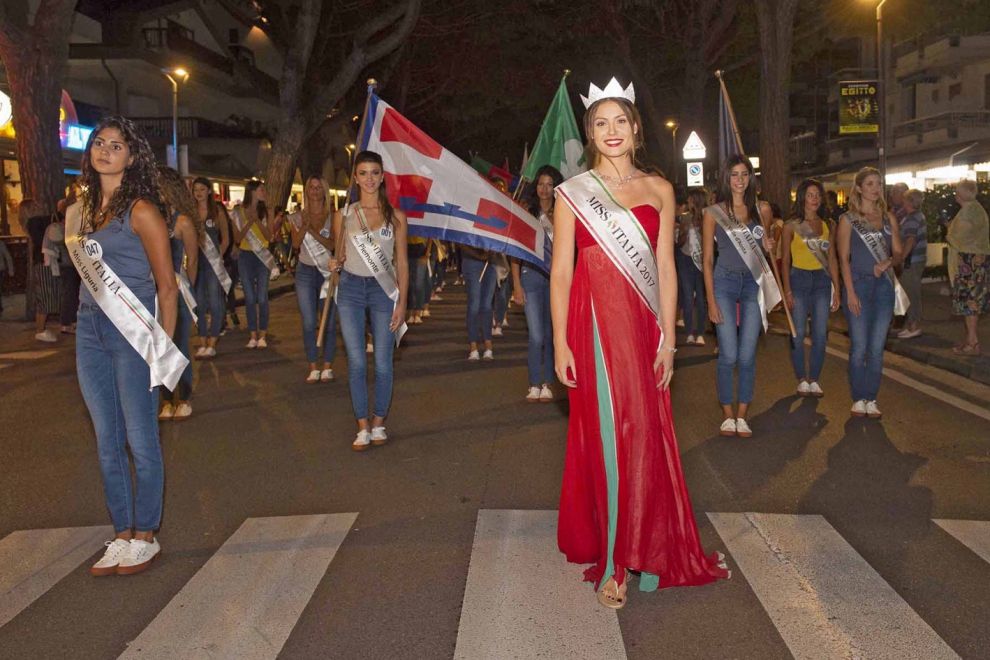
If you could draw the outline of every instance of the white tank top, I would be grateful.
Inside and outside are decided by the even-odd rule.
[[[298,253],[298,261],[309,266],[318,267],[309,256],[308,250],[303,250],[301,244]],[[297,231],[303,226],[304,220],[301,211],[289,215],[288,219]],[[331,222],[332,218],[328,215],[325,224],[319,234],[324,238],[329,238],[331,233]]]
[[[360,254],[356,254],[356,250],[350,236],[355,235],[361,237],[363,233],[360,221],[353,207],[346,217],[346,229],[348,236],[345,246],[345,253],[344,270],[354,275],[362,277],[374,277],[374,273]],[[385,253],[394,259],[395,236],[394,231],[383,224],[381,228],[371,232],[372,237],[380,244]]]

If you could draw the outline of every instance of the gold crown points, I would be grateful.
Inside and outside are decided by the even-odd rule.
[[[635,103],[635,94],[632,82],[624,90],[614,76],[604,89],[600,89],[594,83],[590,84],[588,96],[586,97],[582,95],[580,97],[586,109],[596,102],[603,99],[610,98],[623,98],[627,100],[631,103]]]

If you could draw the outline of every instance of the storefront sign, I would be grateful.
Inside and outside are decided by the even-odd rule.
[[[61,145],[65,149],[84,150],[92,127],[85,127],[78,124],[78,119],[74,105],[67,92],[63,90],[60,103],[59,126],[59,134]],[[12,123],[12,105],[9,96],[0,91],[0,137],[13,139],[17,136]]]
[[[62,139],[62,146],[67,149],[84,150],[93,128],[83,126],[76,124],[71,124],[66,127],[66,132]]]
[[[879,131],[879,121],[880,115],[877,92],[877,81],[839,81],[839,135],[855,135],[874,134]]]

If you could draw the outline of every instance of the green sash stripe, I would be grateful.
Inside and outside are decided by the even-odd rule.
[[[655,251],[657,247],[652,245],[646,233],[635,214],[617,201],[605,183],[592,171],[588,172],[594,180],[601,186],[602,190],[605,194],[615,205],[619,207],[630,220],[646,244],[652,248],[649,252],[654,264],[658,268]]]

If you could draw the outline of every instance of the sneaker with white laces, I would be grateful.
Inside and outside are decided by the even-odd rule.
[[[325,368],[320,373],[320,382],[330,382],[334,380],[334,376],[331,368]]]
[[[377,427],[373,427],[371,433],[371,443],[376,446],[385,445],[388,439],[385,430],[385,426],[379,426]]]
[[[905,329],[901,331],[896,336],[901,339],[908,339],[915,338],[923,334],[921,328],[913,330]]]
[[[854,417],[865,417],[867,413],[867,402],[864,400],[860,400],[853,403],[851,410],[851,415]]]
[[[175,413],[175,409],[171,402],[166,402],[163,406],[161,411],[158,417],[159,421],[171,421],[173,418]]]
[[[490,349],[483,351],[482,358],[482,360],[487,361],[492,361],[493,359],[493,351]]]
[[[258,340],[252,337],[246,346],[247,349],[256,349],[258,346]]]
[[[262,337],[258,339],[257,344],[257,348],[259,349],[263,349],[267,348],[267,342],[265,337]]]
[[[361,451],[365,450],[370,446],[371,438],[371,433],[366,430],[360,430],[357,434],[355,441],[352,444],[352,449],[356,451]]]
[[[314,384],[320,382],[320,370],[314,369],[309,372],[305,382],[308,384]]]
[[[475,362],[480,360],[480,355],[478,350],[471,350],[467,359],[469,361],[475,361]]]
[[[34,336],[36,340],[48,343],[53,343],[57,342],[57,336],[49,330],[47,329],[42,332],[38,333]]]
[[[801,380],[797,387],[797,394],[800,396],[809,396],[811,393],[811,389],[810,385],[807,381]]]
[[[737,432],[736,420],[733,418],[728,418],[723,421],[720,427],[720,436],[735,436]]]
[[[118,565],[127,552],[129,547],[128,541],[123,539],[116,539],[113,541],[105,543],[106,550],[100,560],[93,565],[90,569],[91,575],[98,577],[114,574]]]
[[[706,342],[703,336],[703,335],[698,334],[695,338],[695,345],[698,346],[705,346]]]
[[[540,398],[541,388],[536,386],[530,386],[525,400],[529,403],[535,403],[539,402]]]
[[[882,413],[878,407],[876,401],[866,401],[866,413],[868,417],[874,419],[878,419],[882,417]]]
[[[548,384],[544,384],[540,390],[540,394],[539,401],[545,403],[553,401],[553,394]]]
[[[822,389],[817,382],[812,382],[809,386],[810,394],[815,397],[823,397],[824,393]]]
[[[695,341],[695,339],[694,335],[688,335],[686,339],[686,344],[689,345],[694,345]]]
[[[173,420],[178,421],[183,421],[189,418],[192,413],[191,405],[187,402],[180,402],[175,409]]]
[[[751,437],[753,433],[747,422],[744,418],[736,418],[736,432],[739,437],[747,438]]]
[[[130,540],[128,551],[121,559],[115,571],[117,575],[126,575],[135,574],[144,571],[161,556],[161,547],[156,537],[150,542],[134,539]]]
[[[501,327],[497,326],[493,328],[492,335],[495,337],[502,337],[503,335],[503,331]]]

